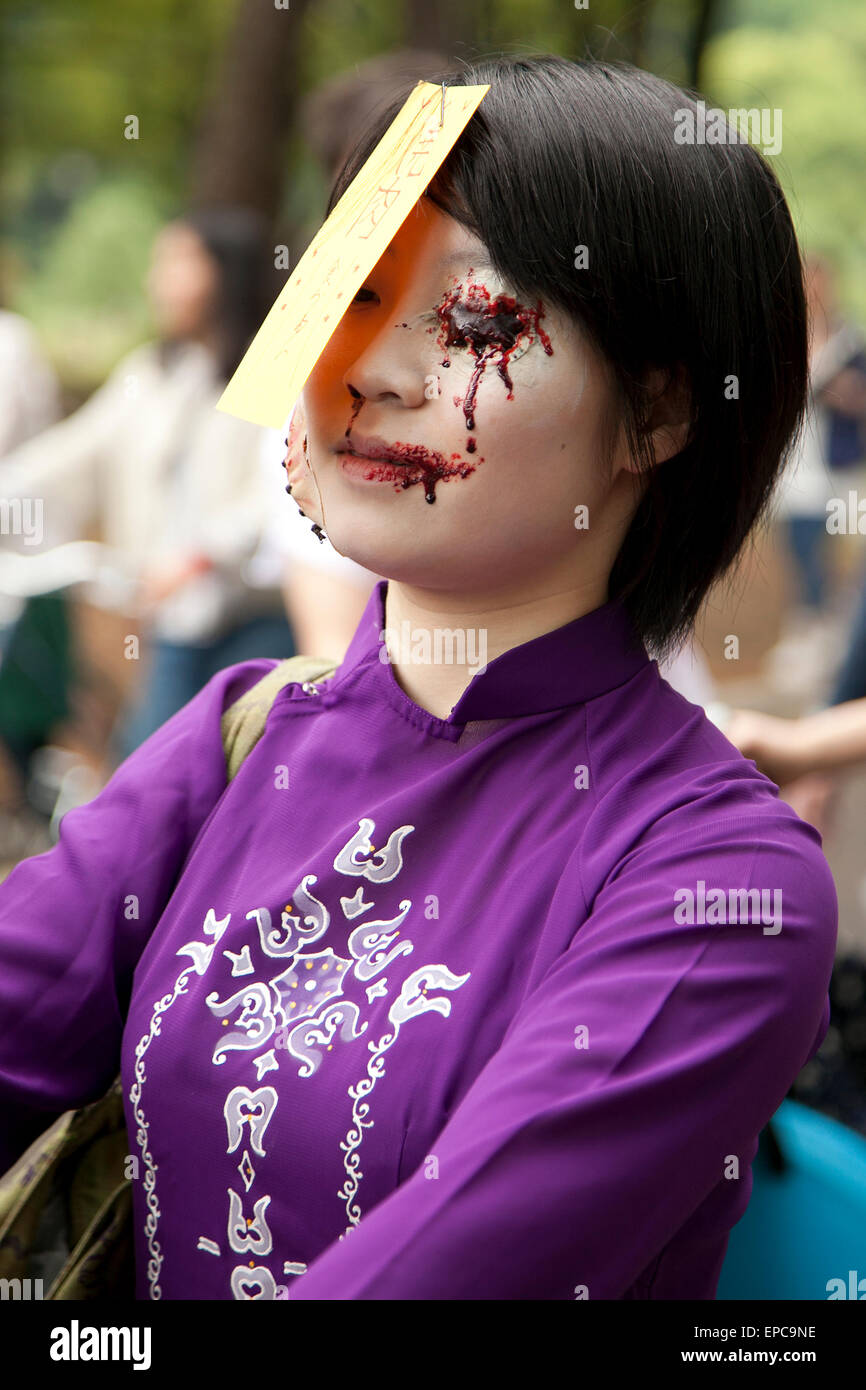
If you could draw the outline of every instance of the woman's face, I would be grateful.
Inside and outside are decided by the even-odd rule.
[[[427,200],[421,198],[345,313],[307,382],[302,398],[312,478],[292,493],[307,515],[321,524],[337,549],[380,575],[424,588],[465,592],[550,591],[550,585],[573,587],[606,579],[638,500],[622,442],[617,440],[612,471],[605,472],[606,421],[612,398],[608,374],[571,319],[542,305],[517,303],[489,264],[483,244]]]
[[[160,331],[169,338],[195,338],[210,326],[219,289],[219,271],[217,263],[195,230],[180,221],[166,226],[154,240],[147,280],[147,291]]]

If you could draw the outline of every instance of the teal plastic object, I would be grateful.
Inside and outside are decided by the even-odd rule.
[[[785,1160],[784,1172],[773,1171],[764,1134],[753,1165],[754,1187],[747,1211],[732,1231],[717,1290],[716,1300],[828,1300],[832,1297],[866,1300],[866,1137],[808,1107],[786,1099],[771,1122]]]

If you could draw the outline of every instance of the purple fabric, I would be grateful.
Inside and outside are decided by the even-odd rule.
[[[730,1229],[747,1207],[757,1137],[826,1033],[837,915],[836,892],[818,837],[706,718],[663,680],[615,602],[500,656],[474,678],[446,721],[415,706],[380,657],[386,581],[376,585],[339,673],[314,693],[290,685],[275,702],[264,736],[226,789],[219,715],[274,663],[263,658],[226,668],[122,765],[98,798],[64,817],[57,847],[17,867],[0,889],[0,1104],[8,1161],[29,1125],[101,1095],[122,1061],[131,1154],[139,1159],[135,1217],[139,1298],[444,1299],[713,1299]]]

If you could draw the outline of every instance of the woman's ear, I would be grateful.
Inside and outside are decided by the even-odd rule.
[[[648,410],[646,430],[654,465],[661,464],[681,451],[687,441],[691,420],[691,398],[685,369],[681,365],[672,370],[654,369],[647,373],[644,380],[652,402]],[[634,459],[625,464],[627,471],[637,473],[643,471]]]
[[[654,399],[648,417],[649,441],[655,463],[659,464],[676,455],[685,447],[691,422],[691,397],[686,369],[681,364],[671,371],[654,370],[648,374],[647,383]]]

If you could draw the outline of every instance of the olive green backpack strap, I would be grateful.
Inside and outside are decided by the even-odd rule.
[[[290,683],[316,681],[332,674],[339,664],[332,659],[303,656],[296,656],[282,661],[224,711],[221,722],[222,739],[226,762],[227,780],[231,781],[248,755],[263,733],[268,713],[281,690]]]

